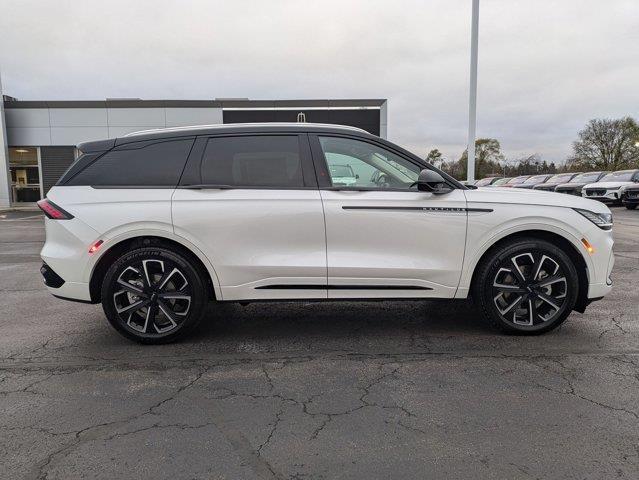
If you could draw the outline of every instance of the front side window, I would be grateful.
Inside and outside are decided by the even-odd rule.
[[[66,182],[66,185],[81,185],[111,187],[125,186],[130,187],[134,186],[159,187],[176,187],[193,143],[193,139],[162,141],[141,146],[134,144],[125,145],[120,149],[111,150],[99,158]]]
[[[331,181],[334,187],[372,188],[389,189],[417,189],[414,184],[417,180],[421,167],[381,147],[362,141],[347,138],[333,137],[320,137],[319,141],[326,160]]]
[[[298,136],[292,135],[256,135],[212,138],[208,140],[201,164],[201,176],[203,184],[238,187],[299,188],[304,186]]]

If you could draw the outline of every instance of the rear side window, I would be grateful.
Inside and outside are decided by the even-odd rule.
[[[293,135],[266,136],[243,136],[210,138],[207,143],[201,165],[201,178],[203,184],[237,187],[268,187],[295,188],[304,186],[302,167],[298,137]]]
[[[162,141],[149,144],[145,142],[137,148],[127,145],[122,149],[111,150],[69,180],[65,185],[83,185],[113,187],[123,186],[172,187],[176,186],[178,182],[194,140],[190,139],[180,140]]]

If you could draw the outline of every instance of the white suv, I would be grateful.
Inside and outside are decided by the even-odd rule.
[[[466,299],[471,293],[483,316],[503,331],[535,335],[557,327],[574,310],[583,312],[588,304],[610,292],[613,261],[610,210],[600,202],[550,193],[502,188],[470,189],[400,147],[355,128],[330,125],[268,124],[209,126],[140,132],[121,138],[80,144],[81,155],[39,205],[47,216],[42,273],[49,291],[58,298],[102,304],[109,322],[124,336],[147,344],[171,341],[199,324],[209,300],[224,301],[446,298]],[[334,181],[331,175],[346,166],[352,174],[350,182]]]

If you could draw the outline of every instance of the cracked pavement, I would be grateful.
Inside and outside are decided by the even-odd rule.
[[[125,341],[108,326],[100,306],[71,303],[53,298],[43,287],[39,273],[39,250],[44,239],[42,218],[34,212],[0,213],[0,479],[135,479],[218,479],[554,478],[639,478],[639,212],[615,208],[615,287],[611,295],[592,305],[583,315],[575,312],[560,329],[540,337],[500,336],[479,322],[473,307],[461,301],[292,303],[212,304],[202,328],[179,344],[145,347]]]

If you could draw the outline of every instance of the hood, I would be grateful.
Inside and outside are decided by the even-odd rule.
[[[635,182],[621,181],[618,182],[612,181],[608,182],[599,182],[587,184],[584,188],[610,189],[614,189],[625,186],[633,185],[637,184]]]
[[[552,206],[583,209],[598,213],[609,213],[608,207],[604,204],[595,200],[588,199],[578,196],[565,195],[554,192],[548,192],[540,190],[519,189],[498,187],[479,187],[478,189],[465,191],[466,198],[469,203],[494,203]]]

